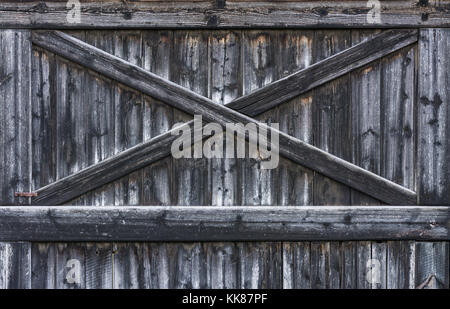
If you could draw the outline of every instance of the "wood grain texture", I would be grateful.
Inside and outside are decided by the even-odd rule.
[[[36,32],[33,37],[33,43],[43,45],[50,50],[89,67],[94,70],[132,86],[142,92],[162,100],[173,106],[189,113],[202,115],[206,121],[215,121],[222,125],[229,123],[256,123],[254,120],[230,109],[214,103],[206,98],[132,65],[59,32]],[[290,136],[282,132],[276,131],[280,139],[280,154],[285,156],[296,162],[304,165],[366,193],[378,198],[388,203],[415,204],[415,193],[342,160]],[[88,60],[95,54],[95,61]],[[268,132],[276,130],[269,127]]]
[[[224,105],[230,102],[242,93],[243,83],[241,70],[242,66],[241,62],[242,38],[241,32],[211,32],[209,36],[210,72],[211,77],[210,88],[210,97],[214,103]],[[218,159],[214,158],[210,160],[211,180],[211,206],[226,206],[240,204],[240,198],[239,187],[241,182],[238,164],[239,160],[231,158],[224,158]],[[226,147],[225,140],[222,146]]]
[[[370,20],[368,16],[372,8],[368,6],[366,1],[352,1],[319,3],[315,1],[278,1],[274,3],[267,1],[226,1],[223,6],[217,6],[215,1],[175,1],[156,2],[152,1],[124,2],[115,0],[99,3],[93,1],[83,2],[80,23],[69,23],[67,19],[68,12],[64,1],[51,2],[33,1],[21,1],[10,0],[0,5],[0,27],[5,28],[65,29],[76,28],[131,29],[203,28],[210,29],[233,28],[364,28],[449,27],[449,12],[447,0],[436,2],[418,2],[414,0],[406,0],[398,1],[392,0],[384,1],[381,7],[379,20]]]
[[[448,104],[450,89],[450,77],[449,73],[450,63],[448,56],[450,49],[450,31],[443,29],[428,29],[420,32],[419,51],[418,110],[418,182],[419,202],[428,204],[441,205],[450,201],[450,179],[450,138],[449,134],[450,122],[450,110]]]
[[[389,289],[413,289],[416,287],[414,282],[415,278],[416,246],[415,242],[411,241],[406,241],[398,242],[392,241],[387,243],[387,283],[386,287]]]
[[[168,157],[144,168],[143,173],[142,204],[149,205],[170,205],[173,201],[173,192],[172,169],[173,167],[172,158]],[[143,68],[168,79],[170,75],[170,69],[171,53],[169,52],[172,47],[173,35],[173,31],[142,31],[142,46]],[[174,125],[174,113],[173,108],[148,96],[144,96],[143,133],[144,142],[152,138],[169,130]]]
[[[47,204],[50,202],[57,204],[63,203],[71,199],[98,187],[108,183],[115,179],[119,178],[160,159],[165,157],[170,154],[170,144],[178,137],[171,134],[172,130],[154,138],[149,141],[130,148],[123,152],[117,155],[98,163],[68,177],[43,187],[37,190],[38,196],[33,202],[36,204]],[[107,178],[98,176],[103,173]],[[54,195],[56,189],[59,193]],[[116,202],[120,203],[119,197]],[[188,123],[186,126],[193,125]],[[103,171],[108,170],[106,174]]]
[[[380,114],[382,118],[380,129],[381,129],[382,151],[381,155],[380,170],[381,175],[412,190],[415,190],[415,154],[416,150],[415,145],[416,132],[415,121],[416,113],[414,107],[414,103],[416,100],[415,85],[416,59],[417,47],[407,47],[396,54],[382,59],[380,64],[381,76],[381,92],[380,96],[381,108]]]
[[[323,54],[323,57],[317,58],[314,64],[304,69],[287,76],[279,80],[274,81],[270,74],[261,74],[260,78],[270,80],[265,80],[264,84],[271,83],[268,86],[251,89],[255,91],[239,98],[230,103],[228,107],[250,116],[255,116],[281,103],[293,98],[318,86],[343,75],[355,69],[359,68],[392,52],[413,43],[417,41],[417,31],[413,30],[387,30],[375,36],[369,41],[360,43],[347,49],[350,43],[350,38],[346,40],[347,44],[339,48],[335,43],[330,41],[328,47],[318,38],[314,39],[317,45],[313,52],[321,52],[316,48],[322,46],[330,49],[328,53]],[[271,46],[270,41],[262,42]],[[270,62],[270,57],[266,61]]]
[[[32,243],[31,258],[32,263],[31,268],[31,288],[36,289],[89,289],[112,288],[113,267],[112,258],[112,244],[100,243],[76,243]]]
[[[205,97],[209,97],[209,63],[210,59],[208,49],[208,33],[203,31],[175,31],[173,40],[172,57],[170,72],[170,80],[200,96]],[[193,155],[192,159],[182,158],[173,160],[173,165],[172,174],[175,205],[211,205],[211,194],[210,189],[211,183],[210,174],[208,169],[209,163],[206,158],[197,158],[193,149]],[[179,107],[174,112],[174,123],[193,119],[184,113],[189,111]],[[193,144],[192,149],[199,147],[202,153],[202,144],[198,142]],[[197,115],[200,113],[188,113],[192,115]],[[164,98],[160,98],[164,102],[168,103]]]
[[[416,244],[415,283],[417,287],[428,289],[449,289],[449,242],[417,242]]]
[[[29,289],[31,286],[31,256],[30,243],[22,242],[12,242],[8,243],[0,242],[0,289]]]
[[[30,89],[31,69],[31,49],[30,38],[31,34],[29,31],[1,30],[0,35],[0,60],[2,64],[0,68],[0,110],[1,116],[0,138],[1,146],[0,157],[0,182],[1,188],[0,201],[1,205],[29,205],[29,198],[23,197],[15,197],[15,192],[31,192],[31,186],[31,116],[31,93]]]
[[[90,241],[112,241],[187,241],[262,240],[351,240],[372,239],[376,240],[391,239],[444,240],[448,239],[448,207],[391,206],[393,207],[362,206],[286,207],[275,206],[271,207],[228,207],[220,208],[220,216],[217,215],[218,208],[205,206],[177,207],[135,207],[129,206],[121,208],[112,206],[98,207],[81,206],[51,207],[35,206],[9,207],[0,207],[1,240],[8,241],[22,240],[27,241],[39,240]]]
[[[380,62],[378,60],[373,63],[366,66],[352,73],[350,79],[351,85],[352,131],[352,162],[363,168],[380,175],[381,149],[381,119],[382,121],[380,102],[381,81]],[[352,204],[380,205],[379,201],[356,190],[351,190]],[[352,43],[357,44],[362,41],[366,41],[378,33],[377,31],[365,30],[352,30]]]
[[[277,60],[277,32],[273,31],[250,31],[243,34],[242,60],[243,64],[242,72],[243,76],[242,82],[243,92],[244,95],[262,87],[278,79]],[[257,150],[250,154],[250,147],[248,153],[245,160],[238,160],[241,176],[241,192],[243,205],[275,205],[277,198],[277,191],[273,191],[268,188],[274,187],[277,177],[277,170],[261,170],[261,161],[258,157]],[[257,117],[257,121],[263,123],[270,123],[275,122],[278,117],[277,110],[269,110]]]
[[[345,75],[313,90],[312,95],[314,145],[319,148],[340,158],[345,160],[350,161],[351,107],[349,103],[349,76]],[[343,184],[335,181],[319,173],[314,173],[314,180],[313,205],[351,205],[350,196],[350,188]],[[350,47],[351,42],[350,31],[324,31],[315,31],[313,54],[313,59],[316,64],[323,60],[333,56]],[[339,63],[341,60],[335,59],[334,63]]]

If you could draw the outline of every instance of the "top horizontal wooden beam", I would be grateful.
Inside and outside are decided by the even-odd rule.
[[[399,0],[381,1],[379,18],[368,18],[369,13],[373,8],[368,6],[368,1],[329,1],[325,2],[313,1],[219,1],[123,1],[117,0],[103,1],[81,0],[81,22],[68,22],[67,15],[69,10],[66,6],[67,1],[32,1],[28,2],[8,0],[0,5],[0,28],[64,29],[142,29],[187,28],[222,29],[233,28],[385,28],[450,27],[450,0],[433,1],[411,0]]]

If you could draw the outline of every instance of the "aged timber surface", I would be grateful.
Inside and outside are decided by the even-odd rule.
[[[211,121],[216,122],[224,126],[228,123],[254,123],[260,125],[257,121],[231,109],[215,103],[209,99],[116,57],[63,33],[55,31],[40,31],[33,33],[33,43],[125,84],[155,98],[163,101],[190,114],[202,115],[205,121]],[[292,160],[315,170],[325,175],[390,204],[403,204],[410,205],[416,203],[416,194],[412,191],[376,175],[337,157],[270,127],[266,127],[268,131],[276,132],[279,136],[280,142],[280,154]],[[50,204],[49,202],[39,198],[42,204]],[[56,193],[51,185],[47,188]]]
[[[418,41],[416,30],[389,30],[382,33],[365,42],[363,42],[314,64],[257,90],[248,95],[240,97],[227,105],[228,107],[250,116],[255,116],[293,98],[355,69],[361,67],[394,51]]]
[[[16,207],[4,206],[0,208],[0,241],[176,241],[192,241],[305,240],[362,240],[366,239],[379,240],[449,240],[450,208],[447,206],[367,206],[281,207],[239,206],[221,207],[199,206],[186,207],[172,206],[139,207],[127,206],[122,207],[106,206],[102,207],[76,206],[57,207],[31,206]]]
[[[232,28],[346,28],[450,27],[450,0],[432,1],[405,0],[397,1],[391,0],[383,1],[379,9],[380,15],[374,15],[378,9],[366,1],[328,1],[324,3],[316,1],[235,1],[157,1],[123,1],[115,0],[82,2],[79,22],[68,22],[67,16],[69,11],[66,7],[66,1],[35,1],[8,0],[0,5],[0,28],[68,29],[72,28],[123,29],[138,28],[142,29],[171,28],[205,28],[209,29]]]

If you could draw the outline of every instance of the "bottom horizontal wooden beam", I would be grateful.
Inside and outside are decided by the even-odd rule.
[[[450,216],[450,206],[357,206],[257,207],[253,206],[227,207],[208,207],[204,206],[188,207],[171,206],[165,207],[143,206],[124,207],[54,206],[0,206],[0,241],[238,241],[327,240],[449,240]]]

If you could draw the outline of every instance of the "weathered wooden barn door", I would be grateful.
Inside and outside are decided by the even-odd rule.
[[[450,110],[448,106],[450,90],[450,29],[262,29],[253,29],[93,30],[0,30],[0,189],[0,205],[171,206],[273,206],[450,205]],[[430,242],[393,234],[392,240],[293,241],[213,242],[0,242],[0,287],[49,288],[386,288],[449,288],[449,241]],[[261,162],[255,159],[174,159],[170,154],[171,128],[177,122],[191,122],[193,115],[202,113],[206,121],[237,122],[252,118],[265,123],[279,123],[281,133],[279,166],[272,170],[259,169]],[[74,264],[80,269],[81,279],[70,280]],[[17,196],[16,192],[36,192],[37,196]],[[156,75],[147,76],[132,64]],[[308,143],[327,153],[307,148]],[[197,96],[180,88],[192,90]]]

